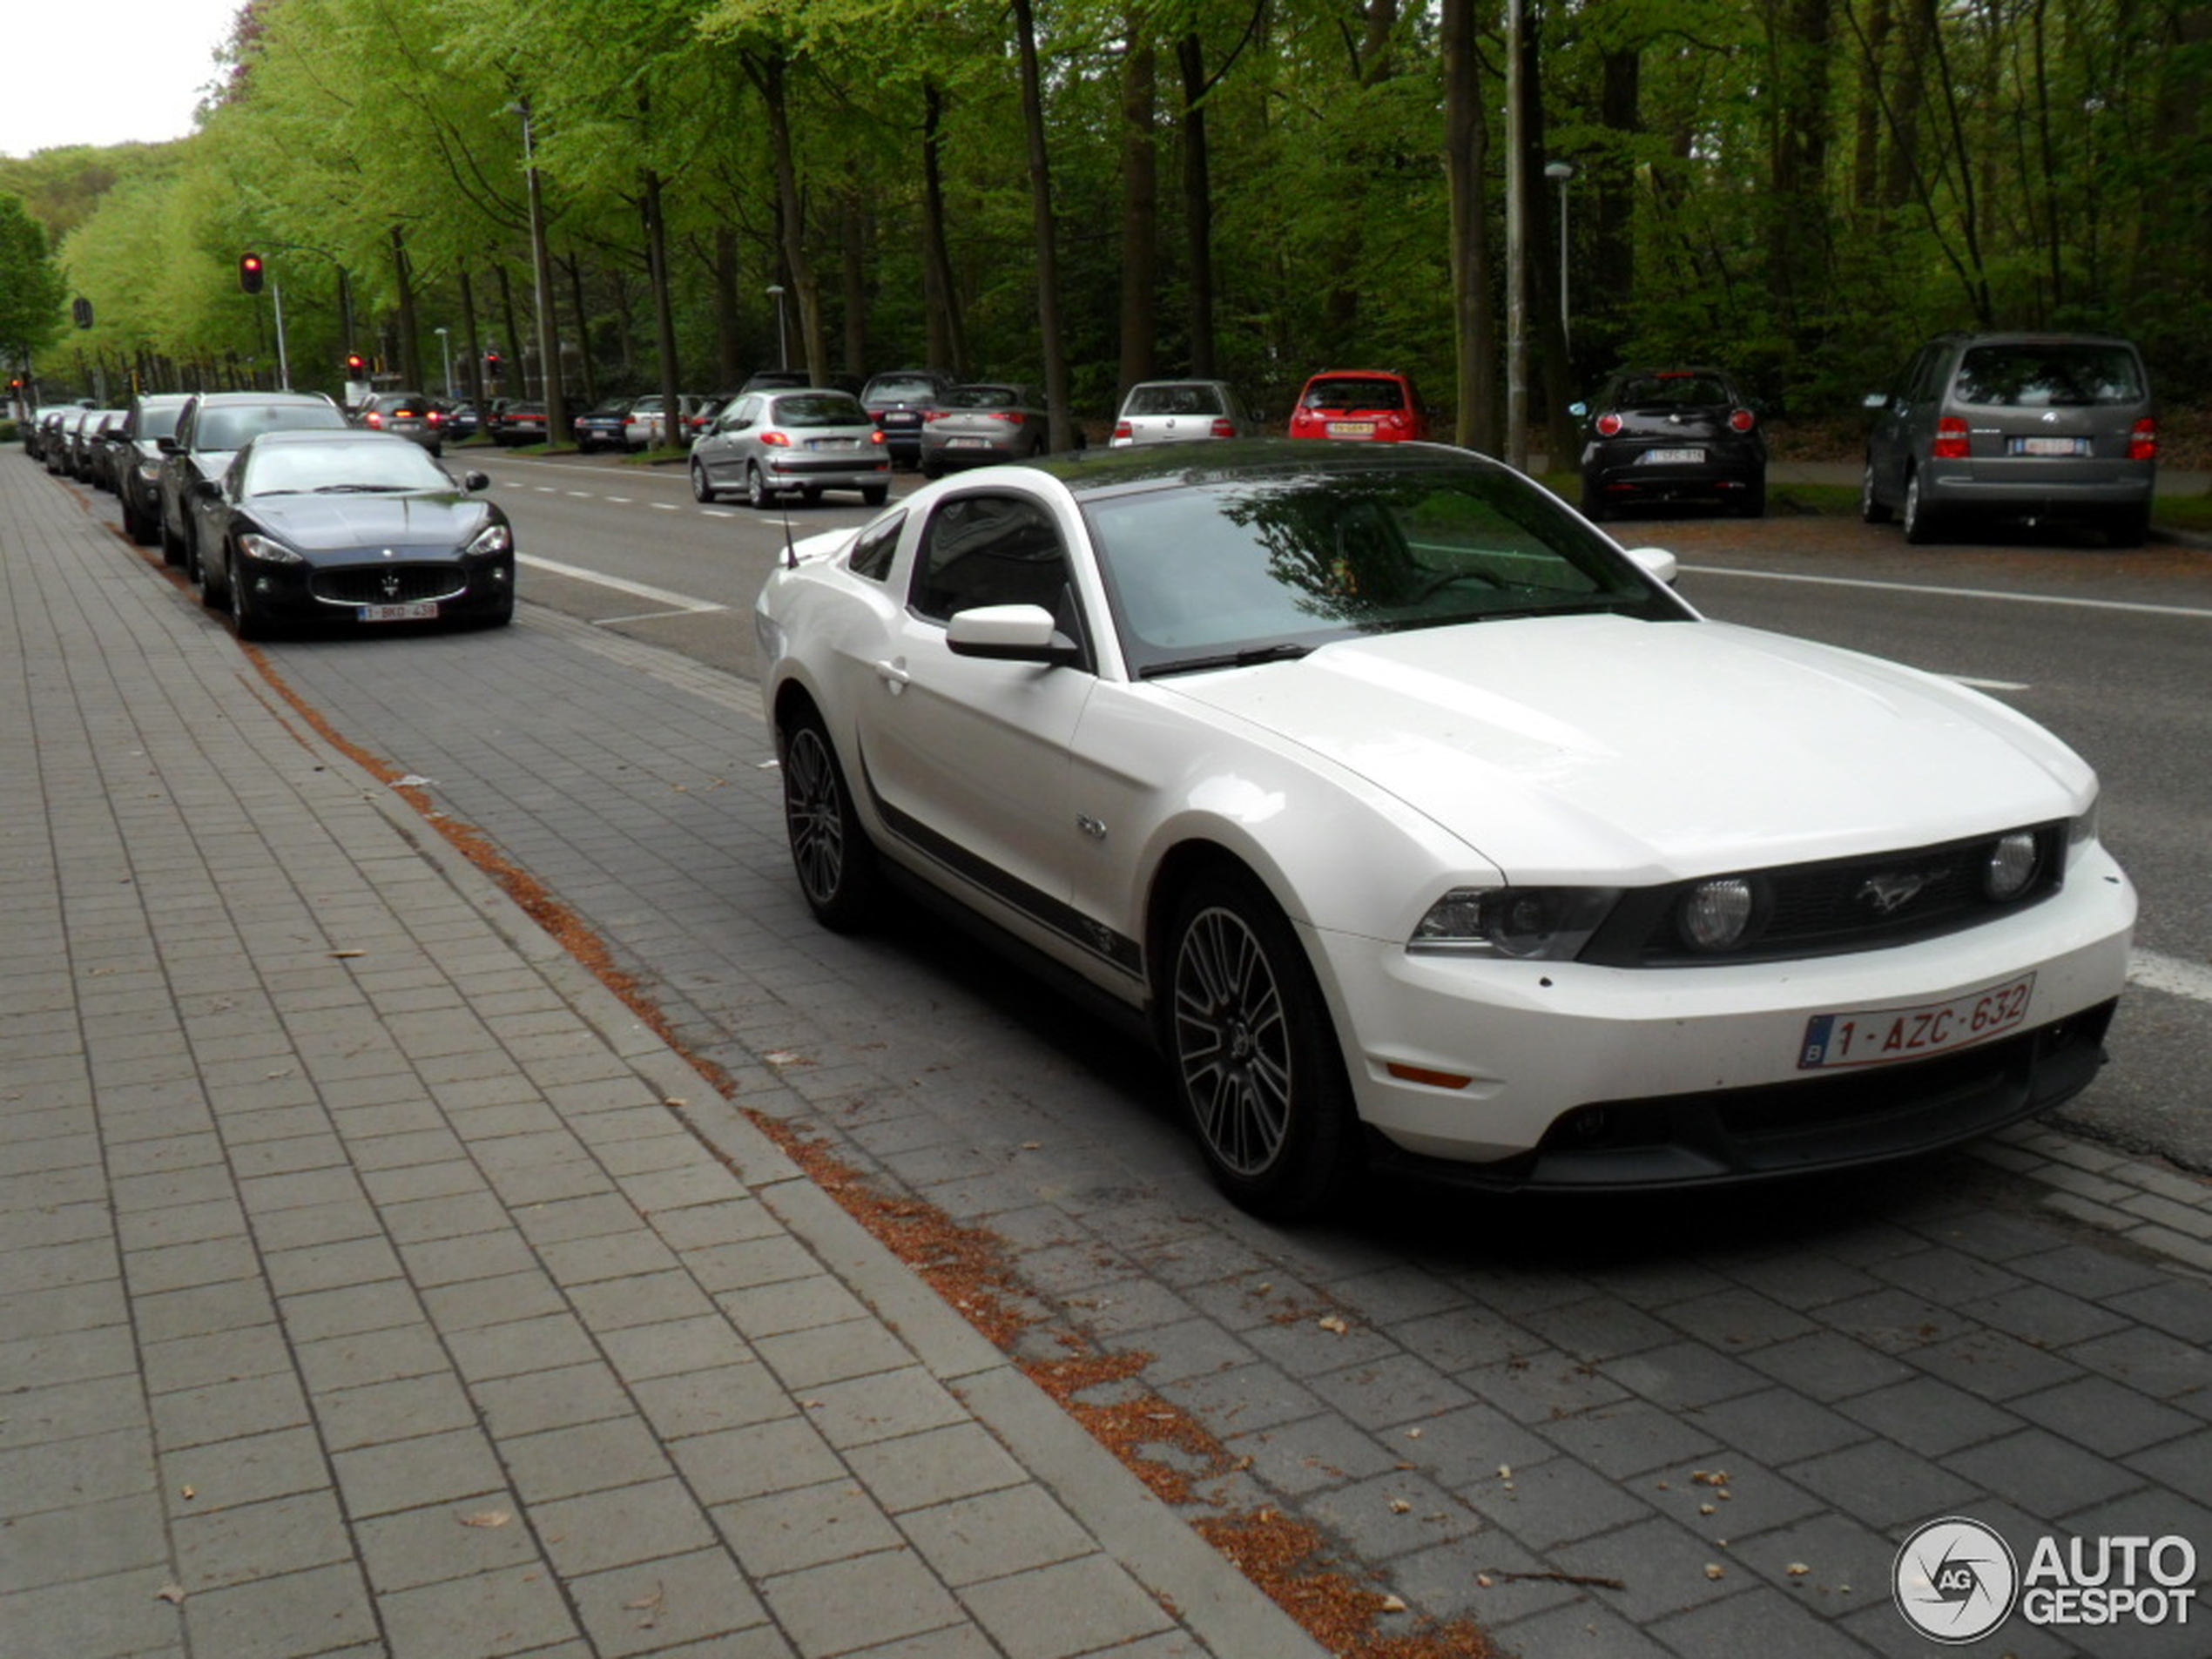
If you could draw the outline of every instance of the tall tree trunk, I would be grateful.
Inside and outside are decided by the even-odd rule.
[[[747,71],[762,97],[767,112],[772,155],[777,185],[783,261],[799,316],[805,367],[816,383],[826,381],[827,374],[819,285],[805,246],[803,206],[799,186],[786,83],[787,63],[780,46],[745,56]]]
[[[1145,30],[1147,20],[1139,7],[1130,6],[1123,12],[1127,43],[1123,71],[1122,101],[1123,182],[1119,393],[1157,374],[1157,179],[1156,128],[1157,54]]]
[[[1204,66],[1203,42],[1195,31],[1179,37],[1177,51],[1183,95],[1183,199],[1188,246],[1186,253],[1190,373],[1195,377],[1210,378],[1217,375],[1210,165],[1204,103],[1209,89]]]
[[[737,293],[738,273],[738,241],[735,228],[724,224],[716,229],[712,291],[712,309],[717,346],[718,386],[735,388],[744,379]]]
[[[1825,282],[1831,266],[1832,243],[1827,233],[1827,172],[1831,127],[1829,71],[1832,37],[1832,0],[1777,0],[1770,17],[1770,78],[1776,90],[1771,102],[1770,217],[1766,237],[1769,285],[1777,300],[1781,330],[1800,349],[1814,345],[1825,309]]]
[[[1021,66],[1022,93],[1033,217],[1040,342],[1043,352],[1050,448],[1058,451],[1072,448],[1074,432],[1064,335],[1061,320],[1055,227],[1032,0],[1013,0]]]
[[[464,266],[458,273],[458,284],[463,317],[466,357],[464,381],[467,400],[477,407],[480,416],[485,396],[482,354],[483,349],[478,311],[470,271]]]
[[[572,253],[562,263],[570,283],[572,307],[576,315],[581,347],[580,357],[583,381],[583,397],[584,408],[596,407],[599,400],[596,354],[591,347],[590,318],[586,304],[580,257]]]
[[[1618,354],[1623,336],[1622,325],[1638,291],[1635,254],[1636,177],[1626,158],[1635,153],[1643,129],[1641,99],[1642,44],[1608,50],[1602,59],[1601,123],[1616,139],[1611,151],[1588,158],[1574,186],[1589,217],[1585,279],[1577,287],[1574,333],[1577,362],[1600,372]]]
[[[923,273],[928,365],[966,380],[969,370],[961,307],[948,253],[942,176],[944,92],[933,79],[923,83],[924,116],[922,153],[924,192],[923,237]]]
[[[1455,442],[1488,454],[1497,448],[1496,321],[1492,295],[1484,184],[1487,163],[1487,132],[1478,48],[1477,0],[1443,0],[1442,48],[1446,103],[1446,146],[1454,344]]]
[[[402,228],[395,225],[389,231],[397,310],[398,352],[401,381],[409,390],[424,386],[416,335],[418,329],[411,266],[407,253]]]
[[[680,374],[678,359],[660,179],[657,169],[648,166],[644,171],[644,203],[646,223],[648,262],[655,317],[663,418],[663,446],[681,448],[684,440],[679,399]]]
[[[842,361],[846,372],[865,377],[868,368],[867,317],[869,309],[867,186],[859,161],[851,162],[840,210]]]
[[[523,349],[523,337],[518,327],[518,318],[508,270],[503,263],[495,266],[505,334],[501,365],[489,390],[493,397],[518,395],[509,389],[509,377],[523,388],[523,395],[527,395],[527,381],[520,367],[525,361]]]

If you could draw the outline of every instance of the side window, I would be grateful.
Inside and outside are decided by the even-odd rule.
[[[942,622],[959,611],[986,605],[1036,604],[1065,620],[1069,614],[1067,558],[1051,516],[1037,502],[1020,496],[979,495],[957,497],[941,503],[926,524],[911,601],[917,613]]]
[[[887,580],[907,515],[901,510],[866,529],[855,543],[848,561],[848,568],[855,574],[880,583]]]

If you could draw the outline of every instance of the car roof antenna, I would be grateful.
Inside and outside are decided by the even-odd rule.
[[[781,501],[784,536],[784,562],[786,569],[796,569],[798,563],[792,529],[790,500],[789,494],[785,494]]]

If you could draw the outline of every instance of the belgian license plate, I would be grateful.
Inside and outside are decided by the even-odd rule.
[[[438,601],[361,606],[356,609],[357,620],[365,623],[380,623],[435,620],[439,615]]]
[[[806,444],[810,450],[820,451],[828,450],[848,450],[856,447],[856,441],[846,438],[810,439]]]
[[[2013,439],[2009,441],[2009,452],[2014,455],[2028,456],[2076,456],[2087,453],[2087,440],[2074,437],[2030,436]]]
[[[981,437],[968,436],[955,436],[947,440],[947,447],[957,448],[983,448],[988,447],[988,440]]]
[[[1961,1049],[2013,1029],[2024,1022],[2031,1001],[2035,976],[2031,974],[2008,982],[1936,1004],[1824,1014],[1809,1020],[1798,1063],[1799,1069],[1833,1069],[1911,1060]]]
[[[1377,428],[1373,421],[1331,421],[1326,424],[1326,431],[1330,436],[1364,436],[1372,435]]]
[[[1705,453],[1701,448],[1671,448],[1649,449],[1641,457],[1642,464],[1663,465],[1702,463],[1705,459]]]

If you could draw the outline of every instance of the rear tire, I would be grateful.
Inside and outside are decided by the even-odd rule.
[[[696,500],[703,503],[715,501],[717,494],[704,464],[695,458],[690,467],[691,485]]]
[[[1929,545],[1938,541],[1936,516],[1924,505],[1919,481],[1917,472],[1907,478],[1902,516],[1902,525],[1905,542],[1916,545]]]
[[[2150,514],[2148,506],[2119,509],[2107,520],[2104,528],[2108,544],[2114,548],[2132,549],[2141,546],[2148,536]]]
[[[860,493],[864,504],[872,508],[882,506],[888,499],[889,489],[887,485],[878,485],[862,486]]]
[[[745,475],[745,494],[748,505],[757,511],[765,509],[770,504],[771,498],[764,480],[757,465],[748,464]]]
[[[1164,1018],[1166,1047],[1179,1094],[1216,1184],[1238,1206],[1264,1218],[1288,1221],[1312,1217],[1340,1203],[1364,1171],[1358,1121],[1332,1022],[1298,934],[1264,889],[1241,871],[1222,870],[1195,881],[1177,903],[1170,937]]]
[[[1734,509],[1737,516],[1754,519],[1764,517],[1766,510],[1766,493],[1764,477],[1749,486],[1734,504]]]
[[[818,711],[805,705],[779,733],[786,834],[801,892],[818,921],[834,932],[855,932],[874,922],[880,876],[874,850],[858,819],[830,738]]]

